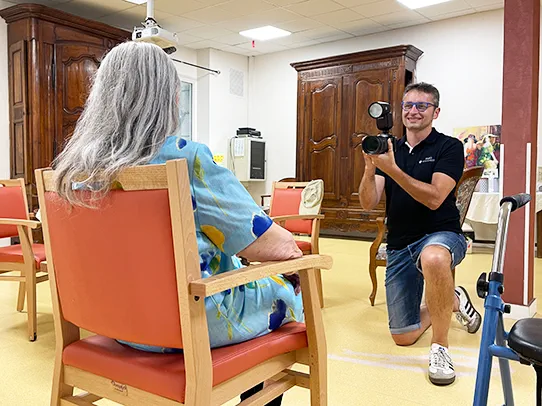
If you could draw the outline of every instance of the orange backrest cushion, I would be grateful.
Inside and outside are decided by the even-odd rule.
[[[299,214],[299,207],[301,202],[302,188],[295,189],[291,188],[283,189],[279,188],[275,188],[273,193],[272,204],[270,210],[270,216],[295,215]],[[284,228],[293,233],[309,234],[310,236],[312,229],[312,220],[291,220],[285,222]]]
[[[23,219],[27,219],[28,214],[24,199],[24,192],[20,186],[10,187],[4,187],[0,181],[0,218]],[[16,226],[0,226],[0,238],[17,237],[18,233]]]
[[[176,348],[182,348],[181,332],[169,203],[167,190],[131,191],[127,192],[118,190],[110,192],[97,209],[70,206],[53,192],[47,192],[45,198],[52,256],[62,314],[65,319],[82,328],[107,337],[144,344]]]

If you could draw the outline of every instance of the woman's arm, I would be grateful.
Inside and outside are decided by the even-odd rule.
[[[301,257],[303,255],[294,240],[291,233],[273,222],[270,228],[252,243],[237,254],[250,261],[257,261],[259,262],[284,260]]]

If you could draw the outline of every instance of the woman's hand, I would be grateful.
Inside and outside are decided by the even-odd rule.
[[[294,289],[295,294],[297,295],[301,292],[300,279],[298,274],[296,273],[290,273],[288,274],[283,274],[283,277],[291,283]]]

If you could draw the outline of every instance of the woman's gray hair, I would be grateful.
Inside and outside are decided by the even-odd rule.
[[[84,202],[73,189],[73,182],[81,182],[83,188],[93,190],[93,201],[102,197],[110,190],[111,183],[122,169],[148,163],[158,152],[167,137],[177,132],[179,127],[179,104],[180,82],[173,63],[161,48],[152,44],[140,42],[125,42],[112,49],[104,58],[94,78],[92,88],[84,109],[77,123],[73,134],[62,152],[53,163],[55,171],[55,187],[58,194],[74,205],[92,207],[93,205]]]

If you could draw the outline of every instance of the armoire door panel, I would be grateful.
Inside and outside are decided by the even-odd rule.
[[[19,176],[24,175],[25,170],[24,163],[24,139],[25,135],[24,124],[21,122],[17,123],[14,123],[13,127],[15,144],[14,147],[14,170],[15,174]]]
[[[310,179],[322,179],[324,182],[324,198],[336,198],[335,189],[334,187],[335,183],[334,169],[336,164],[335,154],[336,156],[335,149],[331,146],[324,147],[325,148],[313,151],[311,155]]]
[[[335,78],[308,82],[306,89],[308,96],[304,99],[307,103],[304,107],[305,113],[304,151],[306,166],[305,180],[324,179],[324,199],[333,201],[337,201],[340,196],[339,174],[333,170],[336,166],[340,159],[339,136],[341,129],[340,125],[342,92],[341,85],[342,79]]]
[[[349,77],[347,85],[348,87],[347,93],[350,99],[348,103],[352,106],[349,118],[349,143],[350,147],[348,164],[349,164],[348,172],[350,173],[349,182],[344,185],[349,189],[345,190],[345,195],[348,196],[350,207],[359,207],[359,186],[364,173],[365,166],[365,162],[362,151],[361,144],[364,137],[368,135],[378,135],[380,132],[376,125],[376,120],[370,117],[368,113],[368,108],[372,102],[383,101],[394,103],[390,98],[390,79],[388,70],[375,70],[355,73]]]
[[[91,80],[97,70],[106,51],[105,47],[98,47],[75,44],[64,44],[56,46],[56,83],[57,125],[56,138],[54,142],[55,149],[54,156],[59,154],[65,142],[73,133],[77,121],[83,109],[90,90]]]
[[[331,141],[337,138],[337,116],[333,114],[329,114],[330,111],[335,111],[339,102],[338,97],[338,86],[334,83],[326,83],[321,88],[317,86],[315,87],[311,86],[310,116],[311,118],[311,141],[315,144],[325,141]]]
[[[55,115],[56,111],[55,94],[55,68],[54,64],[55,52],[55,46],[51,43],[43,42],[41,46],[43,65],[39,93],[40,91],[41,107],[42,113],[40,117],[41,125],[41,133],[36,135],[40,138],[40,163],[34,163],[35,167],[45,167],[50,165],[55,156],[54,151],[55,129]]]
[[[25,177],[25,181],[29,174],[31,160],[28,136],[28,106],[27,101],[28,93],[28,80],[26,68],[27,64],[27,45],[26,41],[22,40],[10,45],[9,50],[8,78],[9,80],[10,120],[11,146],[10,144],[11,168],[12,177]]]

